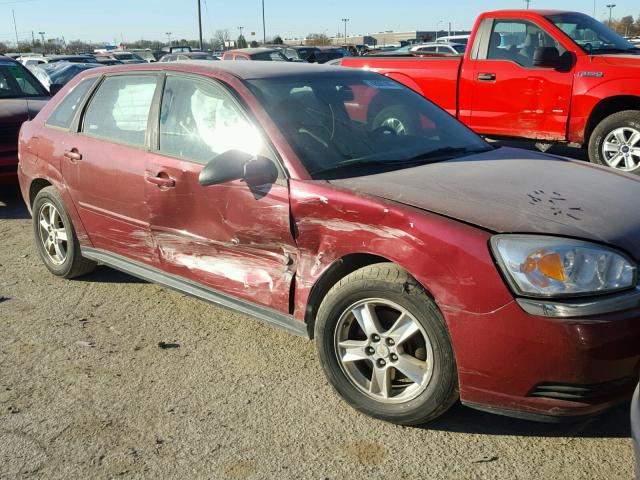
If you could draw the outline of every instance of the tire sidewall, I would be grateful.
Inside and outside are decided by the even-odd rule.
[[[73,225],[65,207],[56,191],[51,187],[47,187],[39,192],[34,202],[32,212],[33,210],[32,226],[38,252],[46,267],[55,275],[63,277],[67,276],[73,267],[75,257],[79,249],[79,245],[77,241]],[[47,203],[53,204],[59,213],[64,223],[65,231],[67,235],[67,255],[65,260],[62,264],[58,265],[52,262],[45,250],[40,235],[39,215],[42,208]]]
[[[399,424],[415,424],[417,420],[428,417],[429,413],[439,410],[451,395],[451,388],[457,388],[457,376],[450,339],[444,320],[433,302],[425,304],[425,292],[420,290],[421,295],[405,291],[404,285],[366,279],[349,283],[333,295],[329,294],[319,309],[315,334],[320,361],[331,384],[338,393],[356,409],[369,415]],[[334,336],[338,321],[344,312],[355,303],[366,298],[379,298],[389,300],[403,307],[413,315],[424,329],[430,340],[433,350],[433,373],[427,388],[416,397],[404,403],[385,404],[368,397],[352,384],[343,371],[336,354]]]
[[[640,166],[632,171],[625,172],[621,170],[611,167],[602,156],[602,146],[607,136],[613,131],[619,128],[630,127],[640,131],[640,111],[624,111],[609,116],[599,123],[593,132],[589,142],[589,158],[590,162],[596,164],[604,166],[620,172],[640,175]]]
[[[403,125],[405,129],[405,136],[416,132],[419,128],[419,119],[413,112],[409,106],[399,105],[394,105],[383,109],[375,115],[372,124],[372,130],[380,128],[385,121],[391,118],[394,118],[400,121]]]

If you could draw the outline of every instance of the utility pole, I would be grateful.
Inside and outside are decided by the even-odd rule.
[[[32,35],[32,48],[35,52],[35,39],[34,32],[33,30],[31,31]]]
[[[19,44],[17,28],[15,17],[15,10],[12,10],[14,26],[15,33],[16,39],[16,50],[19,50]]]
[[[596,0],[594,0],[593,5],[593,16],[595,19],[596,15]]]
[[[524,0],[526,4],[526,8],[529,9],[531,1],[532,0]]]
[[[168,36],[168,42],[170,48],[172,44],[171,43],[171,36],[172,32],[166,32],[167,38]]]
[[[44,38],[45,32],[41,31],[40,30],[39,34],[41,37],[41,46],[42,52],[44,55],[45,51],[45,45]]]
[[[246,27],[242,26],[239,26],[237,27],[240,33],[240,36],[244,35],[243,34],[243,29]]]
[[[266,31],[265,12],[265,7],[264,0],[262,0],[262,10],[263,30],[263,45],[266,44]]]
[[[346,45],[347,43],[347,22],[351,21],[350,20],[349,18],[344,18],[343,17],[342,22],[344,22],[344,40]]]
[[[609,23],[608,25],[611,29],[612,17],[612,10],[615,6],[616,8],[616,4],[607,4],[606,7],[609,8]]]
[[[201,0],[198,0],[198,15],[199,35],[199,42],[200,50],[203,50],[203,39],[202,26],[201,5]]]

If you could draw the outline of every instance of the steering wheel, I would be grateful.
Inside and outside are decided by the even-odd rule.
[[[398,134],[396,130],[391,127],[387,125],[382,125],[372,130],[372,133],[375,134],[389,135],[398,136]]]

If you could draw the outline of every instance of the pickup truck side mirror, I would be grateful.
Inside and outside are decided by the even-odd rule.
[[[540,47],[535,49],[533,59],[533,66],[543,68],[557,68],[561,66],[561,60],[559,52],[556,47]]]
[[[205,165],[199,176],[199,182],[201,186],[209,186],[216,185],[236,180],[243,180],[250,186],[257,186],[275,182],[278,177],[278,170],[272,161],[265,157],[255,157],[245,152],[238,150],[229,150],[219,155]]]

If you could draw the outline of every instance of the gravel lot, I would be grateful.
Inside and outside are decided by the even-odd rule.
[[[289,335],[240,315],[144,282],[103,267],[84,279],[69,281],[57,279],[46,271],[33,246],[30,220],[19,196],[0,186],[0,478],[98,478],[343,479],[538,478],[631,479],[633,466],[627,405],[585,424],[561,426],[526,422],[482,413],[457,405],[441,419],[424,429],[396,427],[359,415],[339,399],[326,382],[316,360],[312,342]]]

